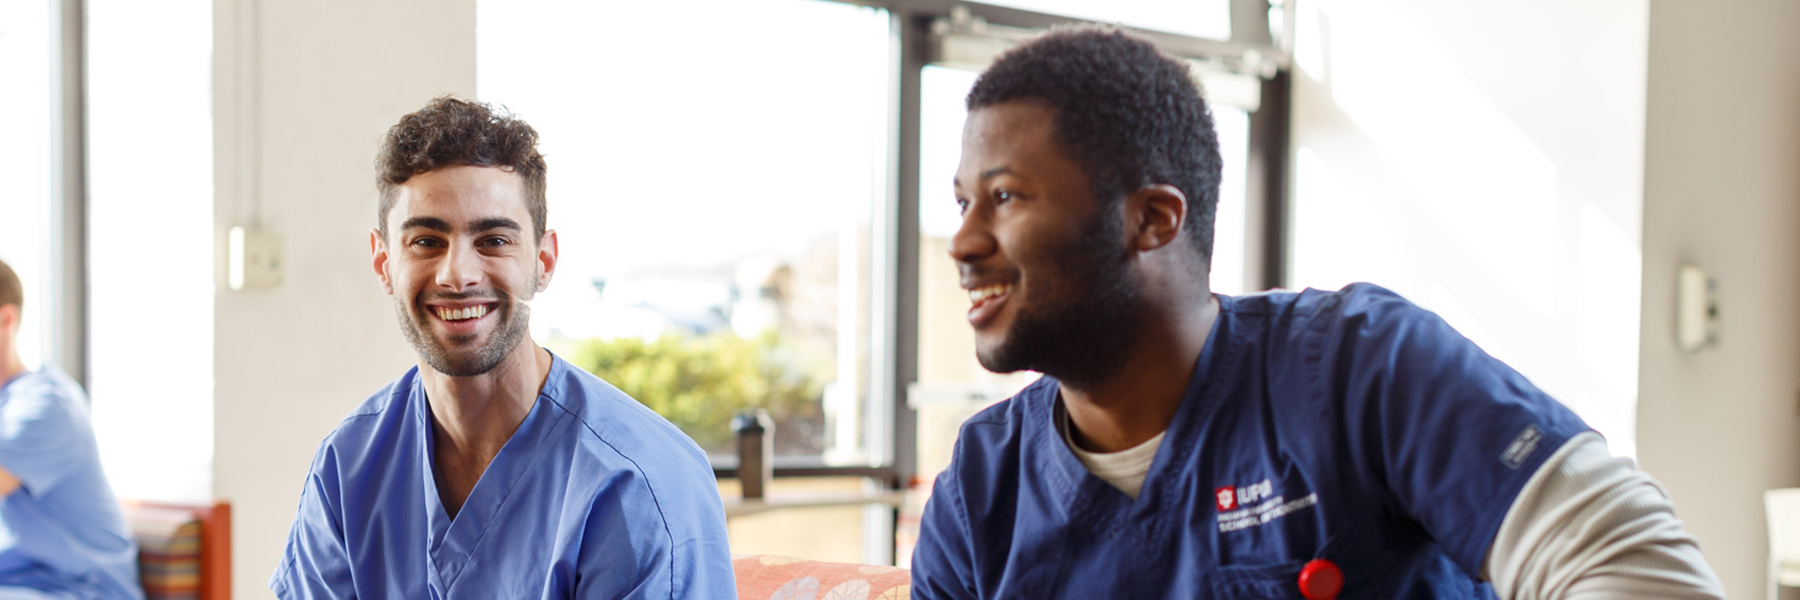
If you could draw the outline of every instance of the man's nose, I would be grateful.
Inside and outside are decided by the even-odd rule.
[[[983,210],[968,210],[955,234],[951,237],[948,252],[951,258],[962,263],[972,263],[994,253],[997,247],[997,243],[991,232],[987,211]]]
[[[436,283],[440,286],[459,291],[480,284],[480,273],[479,254],[473,247],[453,246],[448,252],[437,273]]]

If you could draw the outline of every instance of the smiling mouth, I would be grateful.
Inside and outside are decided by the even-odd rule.
[[[445,308],[439,307],[432,309],[441,320],[453,322],[477,319],[488,313],[489,309],[488,305],[477,305],[463,308]]]
[[[978,287],[968,290],[969,296],[972,303],[972,308],[977,308],[1003,297],[1010,293],[1014,289],[1014,284],[1006,283]]]

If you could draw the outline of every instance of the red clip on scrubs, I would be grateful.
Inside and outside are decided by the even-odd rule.
[[[1298,575],[1298,585],[1303,596],[1309,600],[1334,600],[1342,588],[1343,576],[1337,565],[1328,560],[1314,559],[1305,564]]]

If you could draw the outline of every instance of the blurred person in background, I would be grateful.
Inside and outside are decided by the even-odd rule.
[[[22,361],[17,341],[24,307],[22,282],[8,265],[0,261],[0,600],[71,599],[142,599],[136,563],[137,549],[100,463],[86,397],[78,385],[53,365],[29,372]]]
[[[996,372],[1039,371],[1046,376],[963,424],[951,465],[939,476],[925,510],[913,562],[914,599],[1032,598],[1723,598],[1722,588],[1660,486],[1563,406],[1430,313],[1373,284],[1231,297],[1210,293],[1209,274],[1221,163],[1211,115],[1186,66],[1144,41],[1104,27],[1056,30],[1003,55],[973,86],[954,188],[964,219],[948,250],[960,267],[980,364]]]
[[[537,133],[523,120],[486,104],[444,97],[405,117],[387,133],[378,156],[378,225],[369,235],[373,270],[385,292],[392,296],[401,331],[416,351],[417,365],[357,407],[321,444],[307,479],[282,561],[269,583],[280,598],[733,598],[735,587],[722,505],[710,465],[697,445],[669,422],[612,386],[544,349],[527,336],[531,299],[549,285],[558,261],[558,234],[546,229],[546,163],[537,148]]]

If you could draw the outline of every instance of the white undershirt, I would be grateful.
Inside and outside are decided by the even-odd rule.
[[[1087,452],[1074,442],[1067,414],[1059,402],[1056,408],[1056,425],[1066,444],[1079,460],[1092,474],[1115,487],[1134,500],[1138,497],[1140,490],[1166,432],[1161,433],[1138,445],[1122,451],[1106,453]]]
[[[1505,600],[1658,598],[1724,600],[1723,588],[1701,554],[1697,539],[1683,530],[1665,490],[1629,459],[1611,457],[1601,436],[1590,431],[1571,438],[1538,468],[1512,503],[1484,561],[1481,577],[1491,582],[1497,595]],[[1074,442],[1068,415],[1059,402],[1055,411],[1055,423],[1067,446],[1090,472],[1136,500],[1165,432],[1127,450],[1108,453],[1087,452]]]

